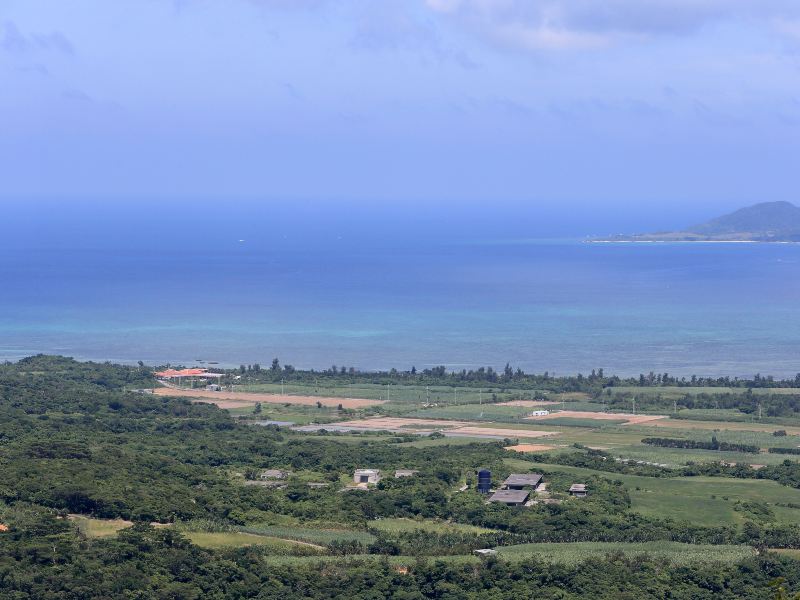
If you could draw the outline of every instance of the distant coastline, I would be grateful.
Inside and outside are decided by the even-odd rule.
[[[691,244],[799,244],[800,242],[785,240],[714,240],[710,239],[706,240],[680,240],[660,239],[656,240],[634,239],[587,239],[583,243],[608,244],[672,244],[676,243]]]
[[[789,202],[766,202],[744,208],[700,224],[693,225],[679,231],[663,231],[650,233],[618,234],[595,238],[589,241],[600,243],[750,243],[791,244],[800,242],[800,209]]]

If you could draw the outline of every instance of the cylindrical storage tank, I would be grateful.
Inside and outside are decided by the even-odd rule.
[[[491,484],[491,472],[485,469],[481,469],[478,473],[478,483],[477,488],[480,493],[487,494],[490,492]]]

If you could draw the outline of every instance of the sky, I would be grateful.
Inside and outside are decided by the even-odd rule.
[[[147,199],[205,201],[220,209],[237,199],[278,203],[351,202],[365,206],[426,207],[512,212],[532,207],[567,217],[638,215],[646,222],[677,226],[767,199],[798,202],[796,181],[800,166],[800,2],[793,0],[277,0],[0,0],[0,201],[92,199],[101,202]]]

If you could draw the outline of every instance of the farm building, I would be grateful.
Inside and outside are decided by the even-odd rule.
[[[260,479],[264,480],[275,479],[284,479],[288,476],[288,472],[277,469],[268,469],[263,471],[260,475]]]
[[[497,551],[493,549],[477,549],[472,551],[474,555],[487,557],[485,556],[493,556],[497,554]]]
[[[531,412],[526,416],[530,417],[541,416],[546,416],[550,414],[550,411],[546,410],[536,410]]]
[[[377,484],[381,478],[380,471],[377,469],[355,469],[353,478],[355,483],[368,484]]]
[[[503,486],[505,489],[514,490],[521,490],[527,488],[535,489],[539,484],[543,478],[543,474],[533,473],[528,474],[512,474],[504,481]]]
[[[406,469],[397,469],[395,472],[394,477],[397,478],[410,477],[418,474],[418,470]]]
[[[509,506],[517,506],[524,505],[528,498],[530,493],[530,490],[520,489],[506,489],[497,491],[489,498],[488,502],[496,502],[503,503]]]
[[[577,497],[585,497],[587,494],[587,488],[586,484],[572,484],[569,490],[570,495]]]

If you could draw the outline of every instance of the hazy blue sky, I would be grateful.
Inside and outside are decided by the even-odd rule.
[[[668,205],[694,216],[761,200],[797,200],[797,174],[800,170],[800,2],[794,0],[72,0],[0,0],[0,177],[3,197],[168,197],[335,198],[381,203],[483,201],[536,204],[560,210],[662,210]]]

